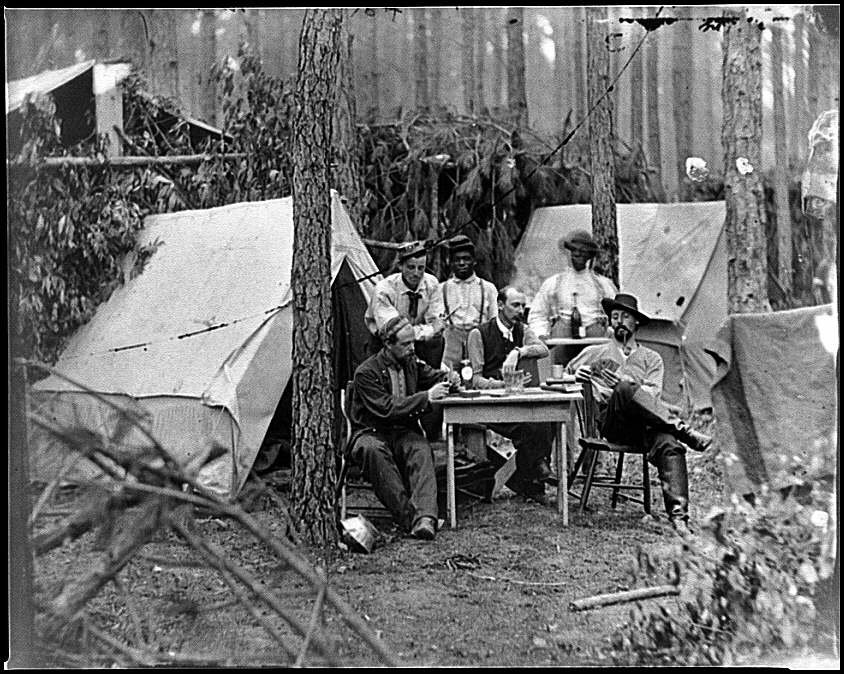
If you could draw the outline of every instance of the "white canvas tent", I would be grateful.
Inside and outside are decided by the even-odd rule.
[[[293,239],[292,198],[240,204],[147,217],[138,245],[160,242],[142,273],[124,284],[70,340],[55,368],[110,401],[139,408],[148,415],[153,436],[184,462],[216,443],[226,448],[226,455],[209,464],[200,475],[200,482],[222,495],[235,496],[245,481],[291,373],[292,337],[291,274]],[[65,427],[79,426],[110,437],[116,430],[119,415],[98,398],[55,375],[35,385],[39,412]],[[336,194],[332,192],[332,278],[360,279],[376,273],[373,279],[348,286],[367,301],[379,272]],[[49,479],[59,468],[68,452],[46,433],[34,433],[32,475],[38,479]]]
[[[711,406],[709,388],[715,373],[715,363],[703,350],[714,342],[717,331],[727,316],[727,284],[725,222],[725,203],[719,201],[663,204],[617,204],[620,290],[638,296],[641,310],[655,319],[639,333],[641,340],[662,354],[666,367],[664,398],[675,405],[690,403],[697,409]],[[558,241],[574,229],[591,230],[591,205],[566,205],[535,209],[515,253],[512,284],[524,290],[530,302],[544,279],[561,270],[569,264],[568,256],[558,246]]]

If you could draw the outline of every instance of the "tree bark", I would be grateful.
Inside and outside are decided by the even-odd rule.
[[[662,159],[660,115],[659,74],[659,39],[660,31],[654,31],[647,39],[645,49],[647,86],[646,95],[648,135],[648,151],[649,163],[654,171],[652,175],[651,182],[655,194],[660,202],[666,202],[666,197],[662,177]]]
[[[766,218],[763,187],[761,177],[761,128],[762,124],[761,93],[762,80],[761,31],[756,22],[748,22],[743,12],[728,9],[724,15],[739,19],[736,24],[726,25],[723,46],[723,76],[722,89],[723,111],[722,142],[724,157],[726,215],[728,291],[728,313],[750,313],[770,311],[767,291]]]
[[[360,145],[356,124],[357,120],[353,66],[353,36],[348,32],[349,18],[346,14],[343,23],[340,40],[340,53],[337,71],[337,103],[335,108],[333,126],[334,140],[332,147],[334,153],[333,162],[334,177],[331,184],[346,200],[346,208],[354,225],[359,232],[366,232],[364,200],[365,189],[362,177]]]
[[[493,98],[492,102],[494,106],[500,113],[504,105],[504,94],[506,78],[506,8],[493,8],[491,10],[496,18],[494,24],[493,81],[494,85]]]
[[[771,25],[771,57],[772,69],[774,133],[774,183],[776,210],[777,250],[777,273],[778,279],[789,305],[792,292],[792,228],[788,192],[788,155],[785,106],[783,83],[783,29],[776,25]]]
[[[525,127],[529,125],[529,120],[526,97],[525,80],[525,61],[523,35],[524,23],[524,9],[520,7],[508,7],[507,20],[508,49],[507,58],[508,107],[512,123],[519,127]]]
[[[379,73],[378,69],[379,65],[378,55],[379,33],[377,16],[373,16],[368,18],[370,29],[369,38],[369,42],[367,46],[368,60],[369,87],[371,96],[369,108],[366,111],[367,118],[373,122],[379,118],[380,112],[380,98]]]
[[[429,17],[428,22],[431,28],[431,33],[432,39],[430,43],[432,47],[431,51],[430,68],[429,95],[431,101],[432,109],[436,112],[439,106],[440,96],[440,86],[442,66],[442,59],[440,46],[442,33],[442,9],[439,7],[431,7],[429,10]]]
[[[332,364],[333,330],[331,303],[331,224],[330,171],[333,109],[336,104],[336,70],[340,61],[342,9],[306,9],[300,37],[295,116],[293,120],[293,202],[294,242],[292,272],[293,285],[293,455],[292,500],[294,521],[305,538],[314,544],[334,544],[337,539],[335,516],[336,453]]]
[[[594,263],[618,285],[618,238],[616,222],[615,185],[615,160],[613,148],[614,133],[612,125],[612,99],[607,93],[609,82],[609,56],[607,42],[606,8],[601,6],[586,8],[587,30],[587,60],[589,76],[588,93],[588,106],[592,113],[589,119],[589,132],[591,171],[592,232],[599,251]]]
[[[216,124],[216,85],[213,75],[212,68],[216,63],[216,14],[214,9],[203,9],[201,13],[199,68],[198,74],[200,85],[200,112],[202,120],[212,125]]]
[[[644,55],[641,51],[633,57],[630,66],[631,70],[630,79],[631,132],[631,138],[634,148],[643,146],[644,135],[643,90]],[[631,50],[641,40],[641,29],[634,25],[631,35]]]
[[[415,106],[418,111],[430,111],[430,101],[428,83],[428,50],[427,27],[424,8],[411,8],[414,25],[413,42],[415,89]]]
[[[792,138],[790,145],[792,156],[792,166],[796,169],[806,160],[807,136],[811,124],[808,112],[808,95],[807,86],[809,77],[806,61],[807,39],[807,24],[803,13],[797,13],[793,19],[794,29],[794,87],[792,125]]]
[[[572,23],[573,35],[573,49],[574,53],[573,64],[574,73],[572,79],[572,99],[574,103],[575,113],[577,121],[582,120],[585,116],[587,108],[586,99],[586,77],[584,61],[585,9],[581,7],[573,7],[574,19]]]
[[[474,48],[475,56],[474,90],[473,97],[474,106],[477,114],[484,114],[486,106],[484,92],[484,82],[486,31],[485,9],[481,8],[472,8],[475,15],[475,44]]]
[[[475,91],[475,65],[474,58],[475,36],[475,19],[472,7],[464,7],[460,9],[462,34],[461,69],[463,92],[463,103],[466,114],[476,114],[477,110],[474,99]]]
[[[555,52],[554,62],[555,116],[559,121],[559,125],[555,125],[555,131],[563,134],[567,131],[562,127],[571,104],[569,97],[569,76],[567,70],[567,60],[564,56],[566,46],[565,31],[565,23],[560,15],[555,13],[552,23]],[[556,8],[557,13],[561,12],[561,8]]]
[[[691,44],[692,34],[690,21],[680,21],[671,27],[673,39],[672,59],[673,111],[675,134],[676,167],[678,186],[678,197],[681,202],[687,198],[685,186],[686,178],[685,159],[692,154],[694,144],[692,134],[694,114],[691,93],[693,85],[692,79],[694,70],[692,60]],[[681,19],[689,14],[688,10],[678,9],[677,14]]]

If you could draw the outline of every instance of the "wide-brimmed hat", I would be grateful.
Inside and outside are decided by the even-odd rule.
[[[408,259],[419,257],[427,255],[427,249],[424,242],[413,242],[401,249],[398,254],[398,261],[401,263]]]
[[[468,236],[460,234],[455,236],[449,240],[448,247],[449,253],[452,255],[460,251],[466,250],[474,255],[475,249],[475,245]]]
[[[571,231],[566,237],[561,238],[558,242],[560,249],[564,249],[572,250],[572,246],[577,246],[587,248],[590,252],[595,253],[598,251],[598,247],[589,231],[581,229]]]
[[[608,317],[614,309],[621,309],[633,314],[641,326],[646,324],[651,320],[648,316],[639,311],[637,298],[633,295],[622,293],[618,293],[614,299],[604,298],[601,300],[601,304]]]

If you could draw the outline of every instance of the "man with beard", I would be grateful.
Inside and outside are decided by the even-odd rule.
[[[503,373],[523,369],[534,385],[539,385],[537,359],[548,356],[548,349],[524,322],[526,296],[510,285],[499,290],[497,301],[499,315],[470,332],[468,339],[468,350],[474,373],[473,386],[479,389],[504,388]],[[491,430],[511,439],[516,450],[516,470],[506,483],[507,487],[528,499],[548,506],[549,502],[545,494],[545,482],[554,480],[549,463],[555,427],[548,423],[497,423],[487,425]]]
[[[570,265],[544,281],[532,302],[529,314],[529,324],[538,337],[543,340],[549,337],[571,337],[571,321],[572,309],[576,305],[580,314],[585,337],[606,337],[606,322],[601,306],[601,299],[614,297],[617,290],[612,280],[595,272],[591,267],[598,248],[589,232],[585,230],[575,230],[558,242],[559,249],[568,251]],[[553,348],[553,363],[565,364],[581,350],[580,346],[560,346]]]
[[[477,276],[475,272],[475,245],[466,235],[458,235],[449,240],[449,260],[452,276],[441,284],[441,289],[445,313],[444,348],[443,363],[454,369],[458,369],[460,361],[466,357],[467,338],[471,330],[496,317],[497,313],[496,288],[492,283]]]
[[[639,311],[636,296],[620,293],[613,299],[603,299],[601,303],[609,319],[612,335],[609,343],[588,346],[566,366],[566,370],[580,382],[591,383],[598,407],[598,422],[603,436],[609,441],[624,444],[641,444],[647,448],[649,462],[658,468],[668,519],[680,534],[688,534],[688,481],[684,445],[696,451],[704,451],[710,446],[711,438],[690,428],[681,420],[671,418],[668,410],[660,399],[663,384],[664,366],[661,356],[649,348],[639,345],[635,337],[638,327],[647,323],[650,319]]]
[[[354,434],[349,452],[351,460],[362,467],[364,476],[370,481],[378,498],[387,507],[398,524],[416,538],[431,540],[435,537],[437,517],[437,490],[431,445],[420,432],[419,419],[431,409],[431,403],[448,395],[449,385],[445,372],[432,368],[416,357],[414,350],[415,332],[405,317],[396,316],[387,321],[380,334],[384,347],[359,366],[354,374],[350,413]]]

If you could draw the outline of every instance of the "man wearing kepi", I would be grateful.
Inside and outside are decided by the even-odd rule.
[[[550,337],[604,337],[606,330],[605,318],[601,305],[602,298],[613,298],[617,290],[612,280],[595,272],[591,266],[599,248],[587,230],[575,230],[558,242],[559,249],[568,251],[570,266],[545,280],[531,303],[529,315],[529,325],[541,340]],[[553,362],[565,364],[580,351],[580,347],[566,347],[560,346],[553,349]],[[576,336],[572,334],[571,316],[575,305],[580,316],[582,328]]]
[[[538,385],[538,369],[535,361],[548,355],[548,349],[524,323],[525,295],[510,285],[501,289],[498,295],[498,316],[471,331],[468,340],[468,352],[474,373],[473,386],[478,389],[504,388],[503,376],[505,372],[522,369],[533,378],[533,385]],[[516,450],[516,470],[506,484],[511,490],[529,499],[548,506],[544,483],[554,478],[549,463],[554,433],[554,425],[546,423],[503,423],[487,425],[492,430],[511,439]]]
[[[452,276],[441,284],[445,318],[443,363],[456,370],[461,360],[465,359],[468,334],[473,329],[497,316],[497,292],[495,286],[490,282],[477,276],[475,272],[475,245],[466,235],[458,235],[449,240],[449,260]]]
[[[400,316],[406,317],[413,329],[416,354],[432,367],[439,367],[442,355],[443,307],[440,285],[436,277],[425,272],[428,251],[421,242],[407,245],[398,255],[398,271],[387,276],[377,283],[372,298],[365,314],[365,322],[373,337],[369,353],[376,353],[381,346],[378,334],[390,319]]]
[[[566,370],[584,383],[591,382],[598,406],[598,418],[602,434],[608,441],[626,444],[642,444],[648,449],[648,461],[657,467],[669,521],[679,533],[687,534],[688,510],[688,481],[684,445],[696,451],[705,451],[711,443],[711,438],[690,428],[681,420],[672,418],[660,399],[663,384],[664,366],[661,355],[637,343],[636,334],[638,327],[647,323],[650,319],[639,310],[636,297],[621,292],[612,299],[602,299],[602,306],[608,316],[612,335],[609,343],[588,346],[566,366]]]
[[[417,358],[414,352],[414,330],[406,318],[398,316],[388,320],[381,332],[383,348],[360,365],[354,373],[350,415],[355,434],[350,452],[351,460],[361,466],[365,477],[370,481],[378,498],[390,511],[395,521],[417,538],[431,540],[435,537],[437,516],[437,490],[431,446],[419,430],[419,420],[430,408],[432,403],[448,395],[449,384],[445,372],[432,368]]]

